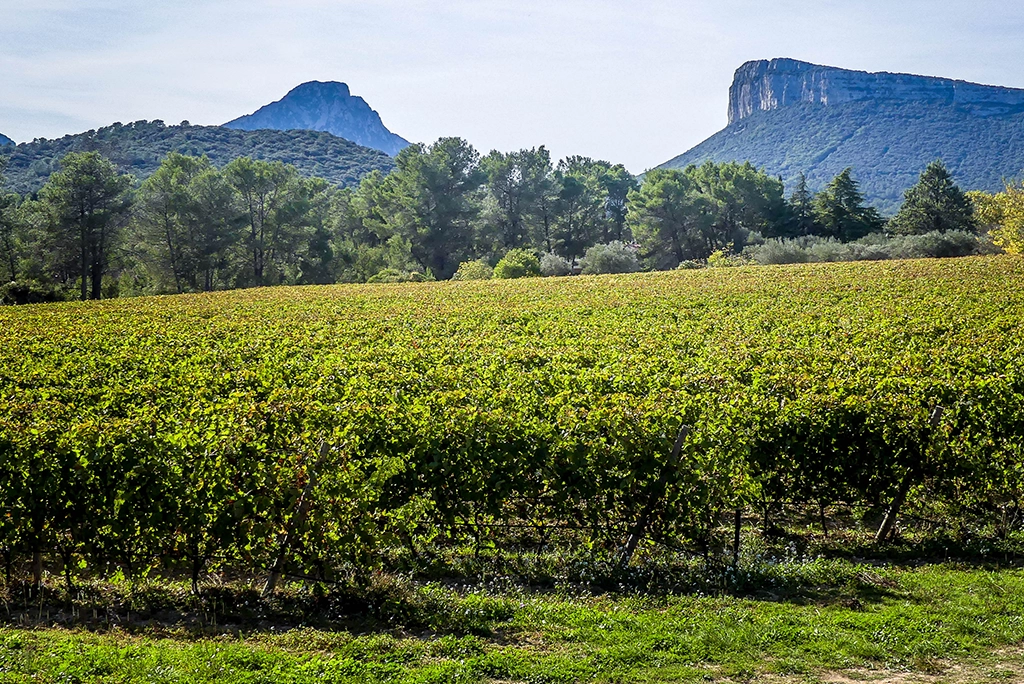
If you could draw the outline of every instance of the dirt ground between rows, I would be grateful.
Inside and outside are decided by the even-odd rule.
[[[1024,649],[998,651],[976,663],[938,664],[935,672],[927,673],[903,671],[859,669],[837,672],[821,673],[816,677],[798,679],[786,678],[774,678],[780,684],[795,684],[799,682],[821,682],[825,684],[995,684],[1001,682],[1008,684],[1024,684]],[[754,681],[769,683],[773,678],[762,678]]]
[[[813,675],[790,676],[764,675],[751,680],[737,680],[709,675],[708,683],[727,684],[997,684],[1024,684],[1024,649],[998,651],[978,663],[938,664],[934,673],[888,670],[860,669],[824,672]],[[488,684],[524,684],[518,681],[493,680]]]

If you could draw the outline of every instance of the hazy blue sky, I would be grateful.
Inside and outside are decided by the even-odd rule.
[[[297,84],[311,80],[343,80],[380,112],[387,127],[413,141],[431,141],[443,135],[462,135],[483,152],[546,144],[556,156],[582,154],[624,163],[633,171],[642,171],[686,150],[726,125],[727,88],[734,71],[743,61],[782,56],[856,69],[914,72],[1024,88],[1024,6],[1004,0],[947,1],[937,0],[713,0],[515,0],[377,0],[357,2],[349,0],[0,0],[0,131],[19,141],[83,131],[118,121],[149,119],[217,125],[278,98]]]

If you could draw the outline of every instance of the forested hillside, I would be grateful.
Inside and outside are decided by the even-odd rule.
[[[188,155],[207,155],[216,167],[222,167],[237,158],[245,156],[260,160],[283,162],[295,166],[304,177],[320,177],[339,186],[353,186],[372,170],[389,171],[393,166],[393,160],[385,154],[324,132],[296,130],[286,131],[265,130],[249,131],[233,130],[221,127],[183,125],[169,126],[159,121],[119,124],[54,140],[40,139],[18,146],[11,151],[6,173],[9,189],[22,194],[38,191],[58,166],[59,160],[69,152],[95,151],[110,159],[124,172],[132,174],[139,180],[149,177],[169,153],[176,152]]]
[[[965,196],[939,162],[927,167],[897,217],[887,223],[864,199],[849,168],[841,172],[818,194],[801,185],[787,199],[782,182],[748,164],[709,163],[680,170],[654,170],[640,183],[622,165],[576,156],[553,163],[545,147],[482,156],[462,138],[444,138],[429,146],[413,145],[400,152],[391,173],[370,172],[355,188],[340,188],[320,178],[303,178],[296,166],[241,157],[219,169],[209,158],[170,153],[141,184],[98,152],[69,153],[37,194],[24,196],[0,191],[0,303],[28,303],[77,296],[81,299],[271,285],[452,279],[456,280],[628,272],[736,264],[959,256],[988,253],[995,249],[985,232],[999,226],[1000,246],[1010,251],[1020,244],[1015,194]],[[984,208],[982,222],[975,217],[975,201]]]
[[[1024,90],[911,74],[871,73],[818,65],[790,59],[751,61],[738,68],[729,92],[729,124],[723,131],[658,168],[681,168],[710,160],[717,162],[748,162],[783,180],[790,191],[795,188],[802,173],[811,191],[817,191],[844,169],[853,167],[867,201],[886,215],[895,214],[906,191],[930,162],[941,159],[964,190],[1000,191],[1004,180],[1018,177],[1024,169]]]

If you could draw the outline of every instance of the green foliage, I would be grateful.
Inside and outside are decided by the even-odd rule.
[[[699,191],[714,203],[714,222],[712,229],[715,236],[713,247],[719,248],[729,245],[742,245],[749,233],[755,231],[769,235],[778,232],[788,219],[787,207],[783,194],[784,188],[782,182],[747,162],[742,164],[731,163],[721,164],[708,163],[687,170],[695,181]]]
[[[648,173],[641,188],[630,195],[629,225],[653,268],[672,268],[686,260],[705,260],[716,251],[742,248],[750,233],[755,231],[776,234],[783,231],[789,218],[781,183],[748,164],[715,164],[710,162],[698,167],[692,166],[682,170],[655,170]]]
[[[656,170],[646,175],[642,186],[620,165],[578,156],[562,159],[554,169],[545,147],[505,154],[494,151],[482,159],[463,139],[445,138],[430,146],[414,145],[402,151],[391,174],[371,170],[355,188],[339,188],[320,178],[304,178],[298,167],[243,155],[218,168],[216,159],[170,153],[132,196],[131,231],[122,231],[124,220],[113,221],[102,274],[91,296],[181,293],[255,286],[404,280],[420,277],[453,278],[463,263],[494,263],[511,248],[546,256],[536,269],[530,264],[525,273],[559,274],[672,269],[686,262],[703,265],[718,251],[715,263],[741,262],[740,252],[769,238],[824,235],[846,243],[881,227],[878,213],[866,206],[848,169],[816,196],[803,181],[786,202],[781,181],[746,163],[709,163],[680,170]],[[61,206],[53,192],[33,198],[0,193],[0,258],[8,277],[62,294],[88,286],[75,241],[61,221]],[[811,259],[872,258],[878,248],[837,247],[822,241]],[[119,135],[154,135],[167,129],[160,123],[115,128]],[[952,255],[965,246],[936,247],[932,251]],[[635,260],[624,245],[639,245]]]
[[[766,237],[804,236],[820,234],[822,230],[815,217],[813,201],[814,197],[809,188],[806,175],[801,173],[798,178],[796,185],[789,199],[790,217],[788,226],[780,226],[781,230]]]
[[[595,244],[624,239],[628,195],[636,186],[636,180],[620,165],[613,165],[608,162],[580,156],[571,156],[559,162],[555,175],[557,194],[554,204],[554,219],[545,240],[546,251],[557,253],[573,263],[584,254],[587,248]]]
[[[997,250],[988,239],[973,232],[948,231],[918,235],[889,237],[879,234],[871,235],[851,243],[842,243],[835,239],[816,236],[793,238],[770,239],[759,245],[746,247],[743,252],[744,256],[761,265],[818,262],[867,261],[897,259],[944,258],[994,254]]]
[[[18,278],[19,270],[18,264],[19,256],[18,231],[20,220],[18,203],[20,198],[16,195],[6,191],[6,180],[4,174],[6,166],[6,160],[0,156],[0,270],[0,282],[12,282]]]
[[[884,221],[875,209],[864,204],[864,197],[860,192],[858,183],[852,177],[852,169],[847,168],[838,175],[820,192],[815,195],[813,201],[813,216],[820,229],[820,235],[834,238],[843,242],[852,241],[881,230]]]
[[[515,279],[527,277],[533,277],[541,275],[540,268],[540,261],[534,253],[524,249],[515,249],[508,252],[496,265],[493,272],[493,277],[497,279]]]
[[[234,190],[226,177],[215,169],[207,158],[187,157],[173,152],[140,187],[134,207],[134,232],[140,246],[159,275],[171,281],[176,292],[214,290],[227,280],[225,272],[230,251],[240,242],[243,217],[241,206],[236,202]]]
[[[10,681],[161,681],[203,684],[249,684],[256,681],[301,684],[409,684],[492,681],[541,682],[642,682],[649,684],[710,681],[804,680],[857,679],[867,669],[880,678],[939,678],[951,681],[1017,681],[1024,667],[1018,647],[1023,635],[1019,617],[1024,607],[1024,578],[1019,570],[964,569],[949,565],[899,569],[839,562],[765,558],[764,578],[771,588],[762,599],[715,595],[654,598],[602,592],[598,597],[568,593],[465,591],[432,585],[417,589],[403,602],[386,603],[387,596],[367,591],[366,610],[359,623],[344,629],[316,629],[306,626],[227,637],[223,634],[133,633],[127,630],[0,629],[0,669]],[[789,594],[794,581],[827,587],[828,593],[810,598]],[[238,607],[210,605],[209,615],[237,612]],[[734,581],[744,583],[749,571],[741,567]],[[414,620],[423,615],[427,634]]]
[[[450,279],[461,262],[473,251],[474,236],[473,223],[480,209],[474,199],[484,179],[479,167],[479,155],[471,145],[459,138],[442,138],[431,146],[411,145],[397,154],[395,171],[379,181],[371,181],[368,190],[372,196],[367,200],[375,207],[381,233],[400,236],[408,241],[418,262],[441,279]]]
[[[119,124],[55,140],[38,139],[10,150],[9,181],[12,190],[20,194],[34,193],[44,184],[49,175],[58,169],[60,159],[70,152],[97,152],[111,160],[122,171],[144,180],[157,170],[165,157],[172,152],[195,157],[206,156],[216,168],[222,168],[239,157],[293,165],[304,177],[321,177],[338,186],[354,186],[372,170],[389,171],[395,166],[393,160],[382,152],[364,147],[324,132],[292,130],[288,131],[263,130],[243,131],[214,126],[194,126],[184,123],[178,126],[166,126],[160,121],[141,121],[124,125]]]
[[[484,258],[478,260],[462,262],[452,278],[454,280],[486,280],[491,278],[493,274],[493,270]]]
[[[582,274],[598,274],[633,273],[642,269],[638,256],[636,246],[617,241],[606,244],[596,245],[589,248],[580,262]]]
[[[977,192],[969,193],[979,224],[988,231],[993,243],[1007,253],[1017,255],[1024,253],[1024,186],[1017,186],[1007,183],[1003,192],[992,194]]]
[[[484,209],[485,230],[502,249],[514,249],[538,243],[545,235],[545,219],[550,220],[544,210],[550,211],[555,189],[552,164],[548,151],[543,147],[505,154],[493,151],[481,160],[480,167],[487,180],[489,202]]]
[[[130,207],[128,193],[133,181],[132,177],[119,174],[111,162],[95,152],[69,154],[60,160],[60,170],[52,175],[40,192],[40,197],[51,213],[52,220],[53,242],[60,246],[60,254],[71,273],[79,279],[81,300],[99,299],[103,296],[102,279],[109,267],[111,245],[115,242],[119,219]]]
[[[366,282],[370,284],[379,283],[427,282],[435,280],[429,272],[425,274],[417,271],[405,271],[394,268],[385,268],[369,278]]]
[[[710,234],[713,223],[713,203],[699,191],[690,173],[691,166],[688,170],[654,170],[646,174],[643,185],[631,195],[629,219],[631,230],[655,268],[669,268],[688,259],[705,258],[712,250],[704,237]]]
[[[65,561],[71,585],[77,564],[182,572],[198,584],[212,569],[252,574],[282,561],[289,571],[331,583],[347,576],[366,583],[374,571],[455,547],[585,549],[596,560],[620,568],[619,551],[643,519],[641,556],[661,543],[712,562],[733,544],[729,523],[737,509],[770,521],[784,513],[840,505],[859,511],[888,507],[902,490],[908,511],[953,530],[986,530],[994,536],[1015,534],[1024,474],[1018,451],[1024,411],[1024,377],[1019,364],[1024,263],[1012,257],[695,271],[447,286],[305,287],[1,309],[0,314],[0,511],[0,544],[20,566],[36,552]]]
[[[822,105],[814,104],[795,104],[771,111],[759,112],[726,128],[688,152],[666,163],[663,167],[680,169],[710,160],[717,162],[750,162],[772,176],[781,176],[788,188],[796,188],[800,175],[805,173],[811,192],[821,191],[831,179],[850,166],[855,169],[867,201],[889,216],[897,212],[905,191],[917,182],[919,170],[937,158],[946,160],[952,173],[965,188],[997,192],[1003,188],[1003,177],[1015,177],[1024,167],[1024,140],[1018,134],[1024,124],[1024,113],[981,116],[954,105],[920,102],[882,102],[872,101]]]
[[[224,170],[225,178],[235,189],[239,196],[243,219],[247,227],[247,245],[250,253],[251,281],[255,285],[278,284],[296,280],[293,274],[298,267],[300,250],[311,241],[311,206],[318,201],[318,193],[327,193],[327,186],[321,181],[305,181],[299,177],[296,169],[278,162],[263,162],[243,157],[231,162]]]
[[[541,255],[539,263],[541,275],[546,277],[561,276],[567,276],[573,273],[573,265],[566,259],[556,254],[547,252]]]
[[[631,237],[628,233],[627,225],[629,195],[640,186],[638,180],[621,165],[609,165],[602,176],[601,181],[606,193],[605,205],[606,217],[608,228],[602,237],[604,241],[624,241]]]
[[[974,216],[974,208],[971,202],[953,181],[952,176],[941,161],[934,161],[923,171],[917,184],[906,191],[904,202],[899,211],[888,223],[889,229],[894,233],[908,235],[920,235],[932,232],[959,231],[973,231],[977,225]]]

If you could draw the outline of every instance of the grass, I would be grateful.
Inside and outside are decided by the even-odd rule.
[[[383,682],[527,682],[531,683],[749,681],[770,675],[791,681],[823,681],[837,671],[867,679],[884,672],[937,675],[943,681],[1013,681],[1024,673],[1024,572],[939,565],[916,568],[878,568],[842,562],[814,594],[763,593],[763,597],[542,593],[520,591],[454,590],[435,583],[417,587],[417,593],[429,595],[453,617],[460,613],[471,618],[452,634],[435,629],[386,628],[372,622],[341,629],[265,628],[200,635],[184,629],[107,631],[0,628],[0,682],[224,682],[228,683]]]

